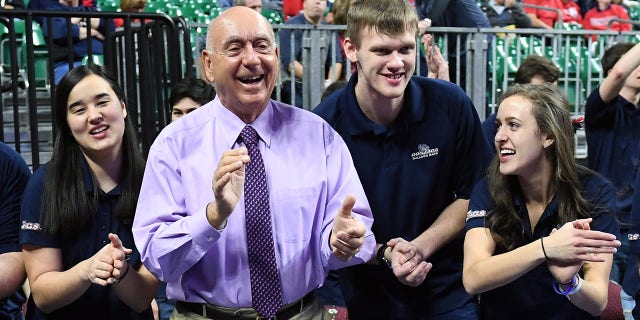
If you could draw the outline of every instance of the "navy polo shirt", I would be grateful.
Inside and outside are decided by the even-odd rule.
[[[480,295],[482,319],[528,319],[567,320],[572,319],[581,320],[594,318],[584,311],[576,307],[565,297],[554,292],[552,286],[553,278],[545,263],[541,264],[519,278],[501,287],[485,292]],[[582,195],[589,203],[589,209],[593,218],[591,229],[614,234],[619,238],[619,228],[611,209],[614,205],[614,190],[608,181],[599,175],[587,175],[581,177],[582,189]],[[558,217],[558,203],[555,196],[545,209],[535,228],[532,232],[528,213],[524,197],[519,193],[514,196],[513,203],[514,208],[521,220],[523,228],[523,241],[520,246],[536,241],[541,237],[548,236],[553,228],[559,226]],[[484,215],[490,215],[495,205],[489,193],[486,177],[475,186],[469,206],[469,211],[475,214],[468,214],[467,230],[480,227],[485,227]],[[505,253],[504,248],[497,247],[494,255]]]
[[[599,93],[599,88],[596,88],[588,98],[585,108],[585,130],[588,148],[588,167],[602,174],[612,182],[616,191],[618,220],[625,223],[630,222],[632,196],[634,190],[633,185],[638,169],[638,164],[640,157],[640,111],[631,103],[621,96],[617,96],[612,102],[604,103]],[[625,232],[627,227],[623,223],[622,227]]]
[[[491,149],[494,155],[496,153],[495,142],[495,137],[497,133],[496,123],[497,113],[498,112],[494,112],[486,117],[486,118],[482,123],[482,127],[486,138],[488,143],[491,147]]]
[[[364,115],[355,97],[355,87],[358,75],[354,74],[346,87],[329,96],[313,111],[330,123],[342,137],[350,150],[356,168],[371,206],[374,218],[372,229],[379,243],[385,243],[392,238],[401,237],[410,242],[431,226],[445,208],[458,198],[469,199],[474,183],[483,175],[491,156],[476,110],[467,95],[456,85],[444,81],[413,76],[405,90],[402,110],[393,125],[387,128],[372,121]],[[409,318],[414,319],[444,312],[460,307],[474,298],[465,292],[461,282],[463,233],[426,259],[434,265],[423,283],[415,288],[401,284],[386,266],[368,264],[355,266],[344,269],[341,280],[346,278],[351,285],[345,298],[350,309],[357,304],[369,309],[373,318]],[[386,315],[384,309],[392,313]]]
[[[21,252],[18,239],[19,231],[20,206],[23,192],[31,175],[31,172],[24,160],[17,152],[4,143],[0,143],[0,254],[12,252]],[[20,319],[15,316],[20,314],[20,308],[25,298],[20,288],[16,293],[5,299],[0,299],[0,319]]]
[[[41,197],[44,187],[47,164],[37,169],[28,184],[23,199],[21,217],[20,244],[30,244],[43,247],[60,248],[62,257],[63,270],[68,270],[80,262],[89,258],[109,243],[108,233],[116,233],[122,241],[124,247],[134,249],[128,260],[130,267],[139,268],[141,264],[140,255],[135,246],[131,229],[132,219],[121,220],[113,217],[116,203],[120,196],[120,186],[106,193],[99,191],[98,202],[93,221],[83,230],[71,236],[51,236],[44,233],[41,229],[39,224],[41,207]],[[72,303],[49,314],[45,314],[39,310],[32,297],[29,298],[27,309],[27,319],[90,319],[94,320],[121,319],[153,319],[150,308],[140,314],[136,313],[118,298],[111,286],[102,286],[95,284],[91,284],[84,294]],[[93,189],[91,177],[86,162],[83,163],[84,180],[88,198],[93,196]]]
[[[635,192],[632,199],[632,203],[631,224],[627,233],[622,235],[628,238],[630,246],[630,253],[628,262],[626,267],[622,285],[626,293],[636,298],[636,302],[640,302],[640,275],[638,269],[638,256],[640,256],[640,192]],[[640,174],[638,174],[634,183],[634,190],[640,190]],[[636,310],[640,308],[640,304],[637,304]]]

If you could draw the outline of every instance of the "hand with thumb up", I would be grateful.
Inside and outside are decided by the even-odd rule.
[[[364,237],[366,230],[366,228],[363,222],[353,217],[352,210],[355,204],[355,198],[352,194],[345,198],[341,209],[335,217],[329,243],[333,253],[339,260],[347,261],[357,254],[364,242]]]

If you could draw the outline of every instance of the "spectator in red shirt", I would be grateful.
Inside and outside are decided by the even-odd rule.
[[[536,28],[553,29],[556,22],[559,20],[557,11],[539,8],[535,8],[527,7],[527,3],[529,5],[543,6],[551,9],[555,9],[564,10],[562,0],[523,0],[523,7],[525,11],[531,19],[532,27]]]
[[[580,6],[573,0],[562,0],[563,9],[562,14],[563,22],[567,23],[571,23],[582,24],[582,16]]]
[[[631,31],[632,27],[630,23],[615,22],[609,23],[613,19],[621,19],[630,20],[629,16],[623,7],[611,3],[611,0],[597,0],[597,7],[593,8],[586,13],[583,20],[584,29],[596,30]]]
[[[285,21],[290,17],[298,15],[302,10],[303,8],[303,0],[284,0],[282,1],[283,5],[283,12]]]

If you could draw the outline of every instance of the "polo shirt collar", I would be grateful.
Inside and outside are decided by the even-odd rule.
[[[402,108],[397,118],[391,128],[387,128],[373,121],[366,116],[357,102],[355,91],[358,75],[356,71],[351,77],[343,95],[343,101],[338,102],[342,105],[343,111],[351,121],[346,124],[348,133],[353,136],[371,132],[375,135],[386,134],[392,135],[398,133],[408,130],[409,124],[421,122],[425,114],[424,106],[421,102],[422,90],[416,82],[410,79],[404,93],[404,100]]]
[[[82,168],[83,176],[84,183],[87,194],[92,194],[94,192],[94,188],[92,176],[89,166],[86,160],[83,155],[81,164]],[[114,188],[106,193],[99,189],[99,193],[102,194],[117,196],[121,194],[120,183]]]
[[[518,188],[518,192],[514,195],[514,199],[513,203],[518,215],[521,219],[526,237],[532,239],[547,235],[551,232],[551,229],[558,226],[552,224],[555,220],[558,205],[556,195],[554,195],[551,201],[544,210],[542,215],[539,220],[533,234],[531,231],[531,226],[529,216],[524,197]]]

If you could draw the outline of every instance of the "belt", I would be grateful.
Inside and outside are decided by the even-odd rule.
[[[254,319],[258,320],[267,319],[262,317],[254,310],[250,308],[233,308],[221,307],[209,304],[195,303],[191,302],[177,301],[176,304],[185,309],[198,315],[209,319],[222,320]],[[295,302],[284,306],[276,313],[273,319],[289,319],[303,311],[308,306],[316,300],[312,292]],[[244,316],[236,312],[240,310],[252,310],[258,317],[254,317]]]

